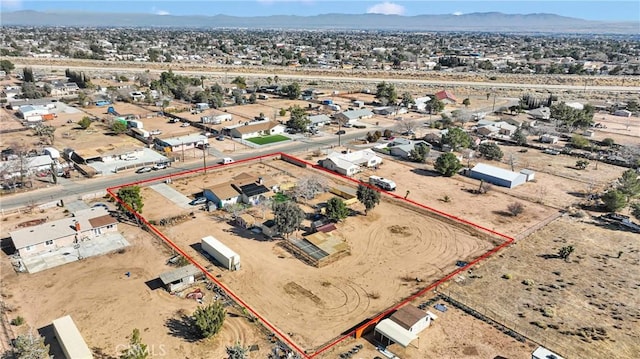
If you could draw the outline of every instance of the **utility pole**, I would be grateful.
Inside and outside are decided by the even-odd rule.
[[[206,155],[208,151],[207,152],[206,144],[203,144],[203,166],[204,174],[206,174]]]

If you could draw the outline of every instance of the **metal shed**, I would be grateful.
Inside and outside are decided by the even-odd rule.
[[[491,183],[495,185],[509,188],[513,188],[526,182],[527,177],[525,174],[513,172],[508,170],[481,163],[479,163],[469,171],[469,177]]]
[[[417,335],[407,330],[391,319],[387,318],[379,322],[375,327],[374,334],[375,339],[384,346],[390,345],[396,343],[405,348],[409,346],[411,342],[418,338]]]
[[[164,287],[170,292],[176,291],[181,289],[195,282],[196,279],[203,276],[203,274],[198,268],[191,264],[178,268],[174,270],[168,272],[162,273],[159,277]]]

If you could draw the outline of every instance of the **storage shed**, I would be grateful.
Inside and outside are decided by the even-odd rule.
[[[376,326],[374,332],[374,339],[384,346],[387,346],[396,343],[405,348],[409,346],[411,342],[418,338],[416,334],[407,330],[391,319],[387,318],[379,322]]]
[[[401,308],[394,313],[390,318],[395,322],[405,329],[417,335],[419,334],[430,325],[431,319],[428,313],[416,307],[411,305],[406,306]]]
[[[527,176],[524,174],[514,172],[482,163],[479,163],[468,172],[469,177],[491,183],[495,185],[509,188],[513,188],[526,182]]]
[[[211,256],[224,267],[230,270],[234,271],[240,269],[240,256],[221,242],[212,236],[209,236],[202,238],[201,245],[202,249]]]
[[[171,292],[182,289],[194,283],[196,279],[197,279],[203,276],[203,274],[198,268],[191,264],[178,268],[174,270],[168,272],[162,273],[159,277],[165,289]]]
[[[57,319],[52,322],[55,335],[66,358],[69,359],[92,359],[93,357],[92,353],[83,338],[69,314],[65,316]]]

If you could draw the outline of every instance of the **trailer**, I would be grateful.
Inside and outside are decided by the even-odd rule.
[[[231,271],[240,270],[240,256],[232,250],[212,236],[208,236],[203,238],[202,239],[201,244],[202,250],[211,256],[224,267]]]
[[[213,117],[214,122],[217,124],[218,124],[225,121],[231,121],[233,118],[232,114],[228,114],[222,114],[214,116]]]
[[[55,335],[66,358],[69,359],[92,359],[93,357],[92,353],[72,319],[69,315],[57,319],[52,322]]]
[[[396,189],[396,185],[394,181],[377,176],[370,176],[369,179],[369,183],[387,191],[393,191]]]

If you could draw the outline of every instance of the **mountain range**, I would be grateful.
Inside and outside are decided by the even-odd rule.
[[[278,15],[250,17],[243,17],[223,15],[203,16],[180,16],[133,13],[61,12],[42,12],[26,10],[24,11],[2,12],[2,26],[56,26],[79,27],[127,27],[150,28],[216,28],[324,30],[394,30],[419,31],[476,32],[531,33],[588,33],[611,34],[639,34],[640,22],[602,22],[542,13],[530,14],[506,14],[497,12],[477,13],[458,15],[429,15],[407,16],[371,14],[327,14],[311,16]]]

